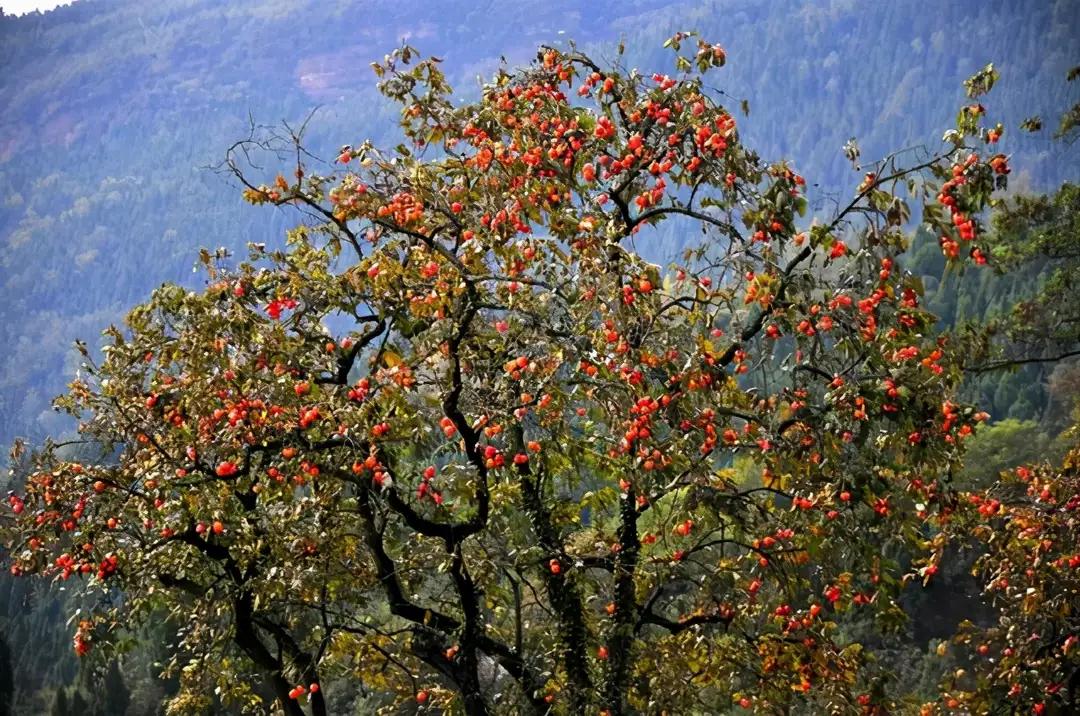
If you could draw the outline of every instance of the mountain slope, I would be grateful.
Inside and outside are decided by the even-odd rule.
[[[449,76],[467,92],[504,57],[512,63],[526,62],[540,42],[575,40],[611,50],[619,37],[627,42],[626,62],[644,69],[672,70],[659,45],[674,30],[694,28],[727,47],[731,61],[718,80],[734,99],[748,99],[751,113],[742,123],[745,138],[768,158],[793,157],[807,176],[821,184],[817,196],[821,207],[857,182],[839,147],[856,135],[868,159],[897,147],[936,141],[962,99],[961,80],[992,59],[1002,70],[1002,82],[989,99],[990,109],[1013,124],[1034,111],[1058,109],[1066,104],[1065,70],[1080,57],[1080,5],[1064,0],[1024,3],[963,1],[927,12],[925,3],[798,2],[741,0],[573,3],[372,1],[226,3],[219,0],[83,0],[50,13],[0,18],[0,223],[3,304],[0,308],[0,339],[8,358],[0,369],[0,438],[64,430],[46,408],[75,367],[69,346],[76,336],[95,342],[97,330],[164,280],[193,280],[190,270],[198,246],[241,248],[249,240],[274,241],[295,216],[249,208],[223,179],[209,170],[231,142],[246,135],[250,123],[300,122],[317,105],[308,140],[318,153],[331,157],[339,145],[368,137],[393,142],[393,115],[378,99],[368,64],[403,39],[445,58]],[[1069,163],[1052,151],[1045,132],[1040,137],[1009,137],[1021,183],[1047,187],[1062,179]]]

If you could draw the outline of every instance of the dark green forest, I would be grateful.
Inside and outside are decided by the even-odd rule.
[[[195,286],[203,277],[193,272],[200,247],[241,251],[249,241],[279,246],[297,217],[289,209],[258,210],[244,202],[234,180],[218,168],[229,146],[261,126],[305,126],[305,145],[328,162],[345,142],[397,143],[396,110],[379,100],[370,66],[404,40],[442,58],[449,79],[466,94],[503,62],[514,67],[534,58],[537,44],[573,40],[599,56],[613,56],[616,44],[625,43],[625,64],[651,68],[670,62],[658,48],[674,31],[692,28],[725,46],[730,62],[715,79],[733,107],[745,99],[744,138],[769,159],[799,156],[812,205],[832,207],[862,176],[842,149],[854,137],[867,161],[898,147],[937,146],[963,98],[963,80],[991,61],[1002,75],[992,96],[993,114],[1006,126],[1012,165],[1011,194],[1053,192],[1076,175],[1079,148],[1053,139],[1057,117],[1078,99],[1064,77],[1080,60],[1080,3],[1070,0],[921,2],[836,0],[601,0],[594,2],[263,0],[243,4],[212,0],[82,0],[48,13],[0,17],[0,227],[3,305],[0,309],[0,443],[70,434],[74,426],[49,406],[78,370],[77,338],[95,346],[101,330],[166,280]],[[0,714],[154,714],[177,682],[158,678],[172,632],[167,622],[135,635],[123,660],[77,660],[66,618],[76,604],[60,587],[0,575]],[[1080,367],[1067,361],[971,375],[966,388],[970,399],[991,415],[992,424],[972,441],[965,478],[974,483],[1027,460],[1059,457],[1080,380]],[[1048,262],[1032,261],[1005,275],[990,270],[947,272],[936,238],[913,229],[905,268],[925,277],[929,305],[944,331],[1002,316],[1038,291],[1052,274]],[[901,675],[929,695],[949,662],[933,650],[961,618],[977,613],[976,586],[960,559],[930,588],[913,592],[905,606],[915,618],[908,637],[879,645]],[[652,243],[656,261],[674,258],[687,242],[673,222]],[[364,695],[355,692],[339,712],[368,713]],[[1044,129],[1021,133],[1019,123],[1033,115],[1044,117]]]

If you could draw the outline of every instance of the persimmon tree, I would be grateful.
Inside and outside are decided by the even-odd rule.
[[[271,697],[286,714],[333,712],[333,685],[353,680],[393,704],[466,713],[790,712],[890,712],[905,702],[904,691],[863,645],[845,640],[836,622],[848,610],[866,611],[886,631],[904,621],[894,597],[906,577],[931,578],[957,501],[949,476],[981,414],[953,399],[961,364],[920,304],[921,286],[899,266],[912,204],[934,228],[950,260],[982,262],[980,214],[1009,171],[1006,157],[979,154],[1001,131],[984,129],[981,105],[966,106],[939,151],[904,151],[861,166],[862,181],[835,210],[811,212],[803,178],[787,162],[767,163],[740,140],[739,120],[705,78],[725,63],[725,51],[688,33],[671,38],[677,73],[651,75],[599,63],[575,49],[543,48],[531,67],[498,73],[474,101],[454,103],[438,63],[405,46],[374,65],[384,96],[401,105],[405,143],[390,151],[365,143],[343,149],[333,166],[314,159],[295,136],[238,143],[225,161],[252,203],[296,207],[306,218],[278,249],[254,244],[247,260],[203,253],[209,281],[202,291],[166,284],[108,334],[100,362],[83,346],[84,367],[59,405],[78,416],[83,437],[103,447],[100,460],[66,461],[54,447],[41,450],[2,522],[11,572],[82,581],[101,607],[78,617],[75,651],[111,646],[127,625],[166,614],[182,626],[172,665],[183,685],[172,712],[207,711],[214,698],[259,712]],[[243,157],[261,149],[294,151],[284,174],[258,178]],[[680,235],[681,258],[669,267],[649,263],[664,236]],[[996,76],[989,67],[968,83],[972,98],[987,90]]]

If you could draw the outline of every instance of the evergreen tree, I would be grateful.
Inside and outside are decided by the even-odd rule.
[[[130,701],[130,692],[125,682],[117,660],[112,660],[106,673],[103,686],[104,692],[104,704],[103,713],[107,716],[124,716]]]
[[[51,716],[69,716],[70,712],[68,705],[66,690],[67,689],[61,688],[57,690],[53,705],[51,712]]]
[[[90,707],[88,703],[78,688],[76,688],[72,694],[69,713],[79,716],[83,716],[89,713]]]

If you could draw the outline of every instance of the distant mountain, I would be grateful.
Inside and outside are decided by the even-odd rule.
[[[394,111],[379,100],[368,64],[404,39],[444,59],[450,76],[466,94],[504,58],[514,65],[530,60],[538,43],[577,40],[613,57],[616,40],[626,41],[628,62],[649,71],[673,69],[659,44],[675,30],[694,28],[728,48],[730,63],[716,80],[733,101],[748,99],[751,114],[741,122],[746,140],[768,158],[792,157],[818,187],[819,202],[850,188],[856,175],[839,150],[846,140],[857,135],[867,159],[893,148],[937,141],[962,99],[961,80],[990,60],[999,64],[1003,81],[987,100],[991,113],[1014,125],[1028,115],[1066,106],[1065,71],[1080,60],[1080,4],[1071,0],[1016,2],[997,0],[858,2],[854,0],[604,0],[589,3],[450,0],[272,0],[238,3],[219,0],[84,0],[48,13],[0,19],[0,284],[4,300],[0,306],[0,439],[67,429],[47,408],[76,367],[70,345],[77,336],[95,343],[99,329],[163,281],[189,281],[198,246],[241,248],[248,240],[275,241],[295,216],[248,207],[223,179],[207,169],[254,122],[300,121],[318,105],[308,138],[313,148],[329,157],[339,145],[369,137],[393,142]],[[1020,184],[1045,187],[1062,180],[1071,163],[1050,146],[1046,131],[1035,137],[1007,136]]]

